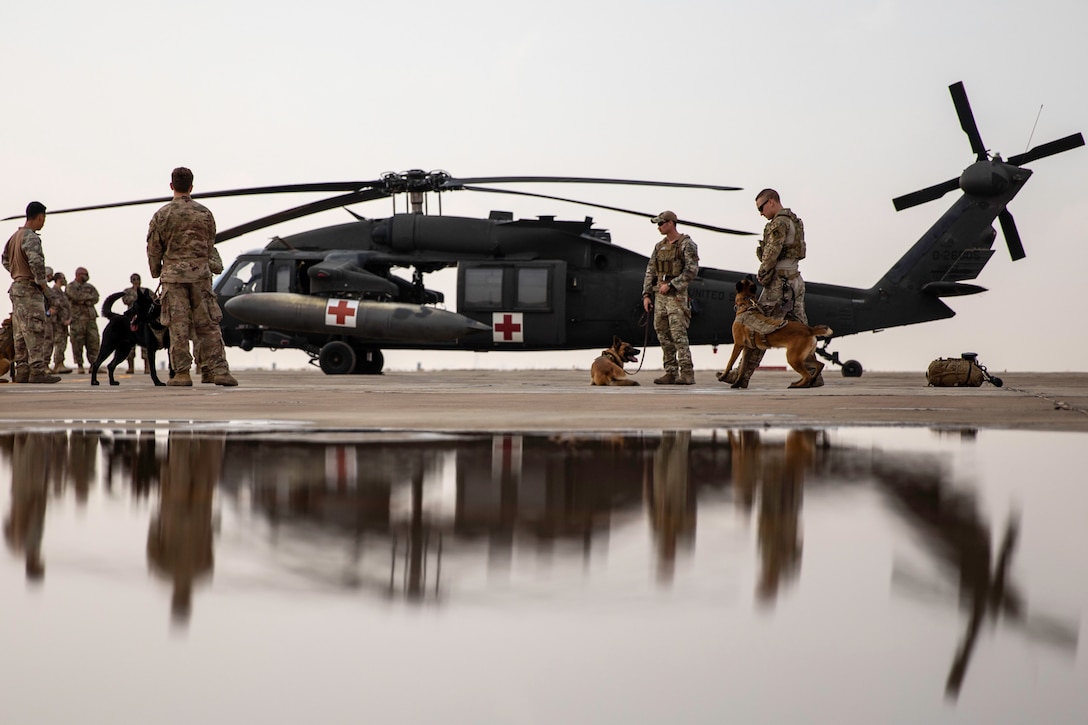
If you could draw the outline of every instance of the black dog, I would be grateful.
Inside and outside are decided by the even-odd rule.
[[[119,385],[114,376],[115,368],[126,359],[136,345],[147,349],[151,377],[156,387],[165,385],[157,376],[155,365],[156,350],[169,348],[168,330],[158,323],[161,305],[146,288],[139,288],[136,300],[124,314],[113,313],[111,308],[115,301],[123,296],[124,292],[113,293],[103,302],[102,313],[109,321],[102,333],[99,354],[91,369],[91,385],[99,385],[97,374],[102,363],[113,353],[113,358],[107,366],[110,385]]]

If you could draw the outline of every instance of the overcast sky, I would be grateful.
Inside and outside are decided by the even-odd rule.
[[[477,0],[388,3],[322,0],[203,1],[173,4],[107,0],[90,4],[40,0],[3,6],[0,73],[8,98],[0,125],[0,216],[20,213],[33,198],[54,209],[169,194],[169,171],[179,164],[194,169],[197,191],[287,183],[372,179],[389,170],[445,168],[455,176],[556,175],[619,177],[734,185],[746,190],[732,193],[596,187],[533,187],[535,191],[653,212],[668,208],[697,221],[760,232],[752,196],[769,185],[805,220],[809,254],[801,269],[807,280],[867,288],[873,284],[959,195],[896,213],[891,198],[956,176],[974,159],[948,93],[950,83],[964,81],[986,147],[1007,156],[1024,151],[1042,105],[1032,146],[1087,129],[1088,3],[1047,0],[739,3],[566,0],[530,4]],[[990,292],[949,301],[958,315],[950,320],[836,339],[833,349],[872,370],[923,370],[931,359],[974,350],[991,370],[1085,370],[1088,341],[1081,318],[1088,253],[1083,209],[1088,191],[1088,151],[1084,148],[1031,163],[1035,175],[1011,205],[1029,256],[1013,264],[1002,244],[977,281]],[[147,273],[144,238],[154,206],[50,217],[43,232],[47,263],[71,276],[75,266],[86,266],[102,295],[125,288],[130,272]],[[483,217],[492,209],[578,220],[589,213],[621,245],[648,255],[657,236],[647,220],[562,203],[462,192],[443,196],[444,213]],[[458,366],[589,367],[586,352],[434,356],[410,351],[387,354],[389,368]],[[693,230],[704,266],[754,271],[754,240]],[[209,201],[221,230],[320,196],[293,196]],[[268,237],[351,220],[344,210],[334,210],[245,236],[220,246],[225,260],[263,245]],[[232,365],[299,364],[301,354],[234,351]],[[695,350],[696,370],[720,369],[728,351]],[[367,216],[388,216],[392,202],[384,200],[354,207]],[[429,277],[454,302],[452,275]],[[652,348],[647,364],[660,367],[660,350]],[[3,295],[0,316],[11,309]]]

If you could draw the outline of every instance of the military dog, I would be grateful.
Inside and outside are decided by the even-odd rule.
[[[91,385],[99,385],[97,374],[101,365],[112,354],[113,358],[107,365],[109,383],[113,386],[119,385],[114,376],[116,367],[125,360],[135,346],[144,347],[147,351],[151,378],[156,386],[166,385],[157,376],[155,365],[155,354],[158,349],[164,349],[169,347],[168,330],[158,323],[161,305],[148,290],[141,288],[134,303],[122,315],[112,312],[113,303],[123,296],[123,292],[111,294],[103,303],[102,313],[109,321],[102,333],[99,355],[91,367]]]
[[[785,348],[788,365],[801,375],[800,379],[790,384],[790,388],[810,388],[814,378],[824,367],[823,362],[815,361],[817,366],[816,372],[810,372],[803,363],[811,356],[817,345],[817,336],[833,335],[833,330],[825,325],[811,327],[796,321],[777,321],[763,314],[757,303],[755,282],[748,277],[737,282],[735,301],[736,318],[732,326],[734,347],[726,368],[718,376],[719,380],[724,380],[740,355],[746,348]],[[767,323],[781,325],[777,330],[764,334],[754,332],[741,320],[746,314]]]
[[[591,377],[592,385],[599,386],[611,385],[618,386],[639,386],[638,382],[627,378],[627,374],[622,366],[627,362],[637,363],[640,350],[614,336],[611,347],[602,351],[601,355],[594,360],[591,367]]]
[[[4,319],[0,328],[0,383],[5,383],[9,381],[3,377],[12,369],[14,358],[14,346],[13,323],[10,315]]]

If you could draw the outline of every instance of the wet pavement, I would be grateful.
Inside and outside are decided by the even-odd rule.
[[[1082,723],[1088,719],[1088,672],[1082,643],[1088,595],[1088,493],[1078,472],[1084,445],[1077,385],[1052,380],[946,398],[923,389],[914,407],[986,417],[1005,405],[1022,412],[999,425],[788,425],[790,405],[775,409],[773,424],[634,431],[580,429],[590,415],[548,433],[356,431],[302,415],[243,416],[226,403],[238,390],[188,391],[220,408],[212,423],[167,412],[135,422],[91,423],[115,413],[116,401],[94,405],[59,427],[41,403],[33,425],[11,423],[7,403],[27,396],[0,391],[8,430],[0,438],[0,517],[6,546],[0,558],[0,676],[4,722],[190,723],[194,722],[601,723],[707,722]],[[462,397],[461,418],[488,417],[489,403],[513,399],[525,407],[507,417],[553,411],[568,395],[612,421],[619,390],[575,389],[571,381],[553,381],[552,396],[480,386]],[[366,427],[373,387],[392,384],[382,403],[429,399],[428,410],[442,415],[440,380],[401,390],[399,375],[314,386],[320,396],[359,392],[356,427]],[[673,406],[697,419],[732,396],[707,385],[688,391],[637,390],[649,411]],[[872,378],[865,397],[909,399]],[[270,406],[287,392],[250,386]],[[847,407],[833,384],[813,392]],[[756,391],[754,395],[777,402],[783,391]]]

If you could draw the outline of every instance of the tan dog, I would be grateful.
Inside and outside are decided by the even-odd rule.
[[[810,373],[803,364],[813,353],[817,345],[817,336],[831,335],[834,331],[825,325],[811,327],[796,321],[787,321],[775,331],[764,334],[754,332],[741,320],[744,314],[773,325],[782,323],[763,314],[757,303],[755,282],[746,278],[738,282],[735,300],[736,317],[732,327],[734,347],[726,368],[717,376],[720,380],[725,379],[743,350],[747,348],[785,348],[788,365],[801,375],[800,379],[790,384],[790,388],[810,388],[816,374],[823,370],[824,364],[816,360],[817,369],[815,373]]]
[[[3,378],[11,369],[14,356],[14,344],[12,320],[10,316],[2,321],[2,327],[0,327],[0,378]],[[0,379],[0,383],[5,383],[9,381],[4,379]]]
[[[639,386],[638,382],[627,378],[627,374],[622,366],[627,362],[637,363],[640,350],[614,336],[611,348],[603,350],[600,356],[596,358],[591,367],[591,375],[592,385]]]

